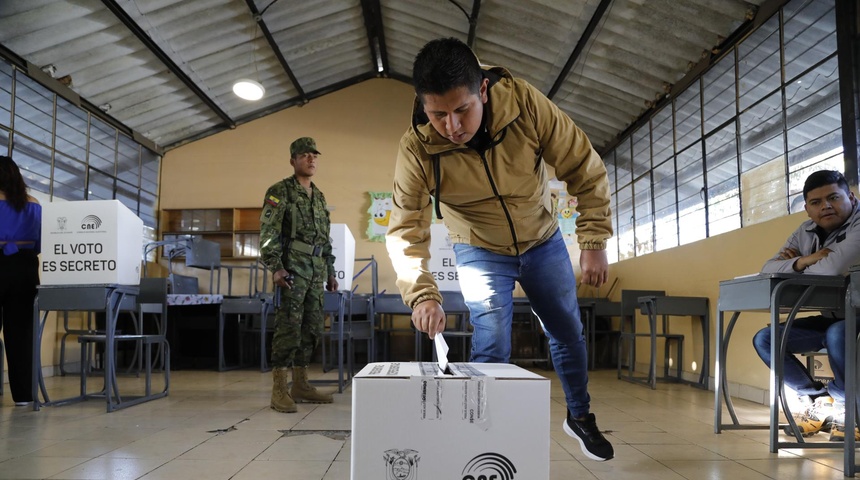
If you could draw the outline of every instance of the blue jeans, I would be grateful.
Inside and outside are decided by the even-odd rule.
[[[529,299],[533,310],[540,320],[548,338],[553,362],[565,393],[568,409],[573,416],[579,418],[588,414],[590,398],[587,389],[587,353],[576,295],[575,280],[570,257],[560,231],[556,232],[549,240],[518,256],[508,256],[493,253],[485,249],[465,244],[457,244],[453,246],[456,257],[459,280],[473,329],[471,362],[506,363],[510,361],[514,282],[519,282]]]
[[[845,320],[822,316],[795,319],[792,323],[784,359],[784,384],[801,395],[816,396],[828,394],[840,403],[844,403],[845,339]],[[830,367],[835,377],[825,387],[822,382],[814,380],[805,366],[792,354],[817,351],[826,346]],[[771,367],[771,338],[770,325],[755,334],[753,344],[758,354],[767,365]],[[784,324],[780,324],[780,331],[784,331]]]

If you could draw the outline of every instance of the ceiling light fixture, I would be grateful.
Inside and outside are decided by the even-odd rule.
[[[259,80],[260,76],[257,67],[256,51],[259,46],[257,43],[257,31],[262,21],[261,14],[253,16],[251,25],[252,29],[249,45],[251,49],[251,61],[248,67],[253,67],[253,70],[248,77],[238,79],[233,84],[232,89],[235,95],[244,100],[251,101],[259,101],[265,94],[265,89]],[[268,5],[270,6],[275,3],[274,1]]]
[[[261,99],[265,92],[265,88],[259,82],[249,79],[240,79],[233,84],[232,90],[240,98],[251,101],[256,101]]]

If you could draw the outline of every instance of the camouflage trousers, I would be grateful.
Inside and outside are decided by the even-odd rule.
[[[315,349],[322,335],[324,326],[323,305],[324,300],[322,282],[295,276],[292,289],[286,288],[280,288],[280,305],[275,311],[275,320],[271,363],[274,368],[297,366],[306,366],[310,363]]]

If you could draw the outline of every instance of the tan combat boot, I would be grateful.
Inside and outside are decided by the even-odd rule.
[[[290,394],[288,386],[288,374],[289,370],[286,366],[272,369],[273,377],[273,385],[271,402],[270,407],[278,412],[289,413],[297,412],[297,406]]]
[[[309,384],[307,374],[307,367],[293,367],[293,382],[291,390],[291,394],[294,399],[299,402],[316,403],[333,403],[333,398],[331,394],[325,394],[320,392],[314,387]]]

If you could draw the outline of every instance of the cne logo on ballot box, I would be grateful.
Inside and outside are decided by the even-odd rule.
[[[463,471],[463,475],[461,480],[514,480],[516,471],[514,464],[508,458],[501,454],[488,452],[477,456],[468,462]]]
[[[140,280],[143,237],[143,221],[117,200],[54,202],[42,206],[41,281],[42,285],[61,285],[110,284],[138,285]]]

